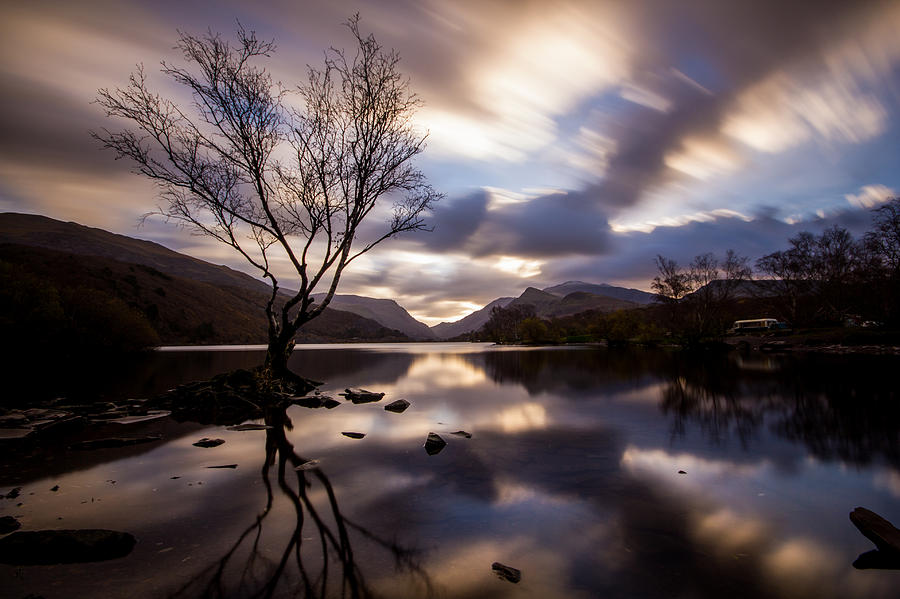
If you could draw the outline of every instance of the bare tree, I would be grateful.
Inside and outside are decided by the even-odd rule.
[[[721,334],[724,330],[724,312],[741,285],[750,279],[751,271],[746,258],[729,249],[722,263],[711,253],[696,255],[687,267],[680,267],[674,260],[658,255],[655,260],[658,272],[651,285],[656,294],[657,300],[668,306],[670,325],[690,340]]]
[[[773,281],[776,305],[781,315],[794,324],[805,324],[821,318],[839,322],[850,308],[852,287],[865,261],[861,247],[847,230],[835,225],[818,236],[804,231],[789,240],[791,247],[787,250],[773,252],[756,261],[757,268]]]
[[[287,362],[296,332],[302,325],[321,314],[332,299],[346,266],[377,244],[400,233],[426,229],[422,215],[441,197],[410,162],[424,149],[425,136],[416,131],[411,120],[421,101],[409,90],[409,81],[398,72],[399,54],[384,50],[371,35],[361,34],[358,14],[345,23],[358,44],[354,54],[330,48],[321,69],[309,67],[307,81],[289,93],[256,63],[274,52],[275,46],[239,26],[236,45],[211,32],[199,37],[182,33],[178,43],[187,67],[162,62],[162,72],[193,95],[191,112],[149,90],[141,66],[125,88],[99,90],[97,101],[110,116],[128,120],[130,128],[120,131],[104,130],[93,135],[107,147],[135,164],[135,171],[158,183],[163,202],[155,213],[232,247],[272,285],[265,311],[268,318],[268,349],[265,366],[271,376],[288,377]],[[285,295],[274,268],[276,257],[287,257],[296,291]],[[362,231],[363,220],[377,216],[383,199],[393,200],[393,208],[382,228]],[[312,294],[324,290],[324,298],[315,304]],[[298,98],[302,108],[292,108],[288,100]]]
[[[677,302],[694,290],[690,274],[679,267],[676,261],[657,254],[655,261],[659,273],[653,280],[651,287],[655,293],[658,300],[667,303]]]

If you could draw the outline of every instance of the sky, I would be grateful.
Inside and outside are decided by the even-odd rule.
[[[152,218],[138,228],[139,217],[158,205],[157,190],[92,140],[89,131],[116,127],[93,101],[98,89],[124,86],[138,63],[145,66],[151,87],[178,99],[182,93],[157,70],[161,59],[178,63],[177,32],[234,34],[237,21],[278,46],[264,66],[288,87],[304,81],[308,65],[321,65],[326,47],[352,47],[354,41],[342,23],[358,11],[362,30],[401,55],[400,69],[423,102],[414,122],[429,138],[416,163],[444,198],[427,217],[433,232],[418,232],[387,241],[355,263],[343,276],[339,292],[394,299],[426,324],[455,320],[497,298],[573,280],[649,289],[657,253],[685,263],[699,253],[733,250],[752,259],[785,247],[790,236],[839,224],[859,236],[871,225],[871,210],[900,191],[900,35],[900,2],[745,0],[521,1],[477,0],[180,1],[88,0],[73,2],[35,0],[4,5],[0,38],[0,211],[38,213],[149,240],[202,259],[256,274],[229,248]]]

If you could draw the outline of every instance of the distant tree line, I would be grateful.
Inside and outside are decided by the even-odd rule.
[[[789,247],[763,256],[755,261],[756,278],[748,258],[729,249],[721,259],[710,253],[698,254],[686,267],[660,254],[655,259],[658,274],[651,283],[657,302],[651,306],[605,313],[594,310],[562,318],[542,319],[537,316],[534,307],[528,304],[493,308],[489,321],[469,338],[505,343],[539,344],[604,340],[609,343],[674,341],[688,345],[722,338],[733,320],[743,318],[774,317],[796,328],[839,326],[848,321],[871,323],[880,328],[897,329],[900,325],[900,199],[894,198],[873,211],[873,225],[859,240],[843,227],[834,226],[817,235],[804,231],[788,240]]]

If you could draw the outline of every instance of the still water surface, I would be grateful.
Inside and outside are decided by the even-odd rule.
[[[168,422],[144,426],[165,432],[164,441],[128,449],[59,453],[0,468],[0,493],[21,485],[18,500],[0,500],[0,515],[16,515],[25,529],[104,528],[131,532],[139,540],[129,557],[102,563],[27,567],[0,566],[0,595],[7,597],[267,597],[297,596],[466,597],[750,597],[883,598],[899,596],[900,570],[855,570],[853,560],[874,547],[849,523],[848,512],[862,505],[900,525],[900,412],[895,382],[900,363],[896,357],[842,356],[693,355],[662,351],[617,351],[593,348],[500,348],[474,344],[412,344],[408,345],[298,346],[290,364],[297,373],[324,382],[321,392],[334,396],[350,385],[387,393],[382,402],[313,410],[297,406],[266,417],[270,430],[237,432],[214,426]],[[70,380],[72,395],[120,397],[151,395],[177,384],[260,363],[260,349],[161,350],[122,370],[117,380]],[[501,579],[491,572],[494,561],[522,570],[518,585]],[[422,445],[431,431],[448,442],[440,454],[428,455]],[[387,413],[382,406],[401,397],[412,403],[404,414]],[[191,445],[203,436],[226,440],[210,450]],[[318,459],[319,469],[295,471],[297,464]],[[366,433],[362,440],[341,435],[344,431]],[[237,469],[207,468],[237,463]],[[472,438],[450,434],[464,429]]]

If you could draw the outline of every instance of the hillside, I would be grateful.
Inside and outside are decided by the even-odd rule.
[[[375,321],[388,328],[400,331],[412,339],[421,340],[435,340],[435,333],[426,325],[416,320],[403,308],[396,301],[388,299],[378,299],[355,295],[341,295],[335,294],[328,307],[353,313]],[[317,301],[321,301],[325,294],[316,294],[312,297]]]
[[[599,284],[593,284],[580,281],[569,281],[555,286],[544,288],[543,291],[560,297],[564,297],[575,292],[583,292],[641,304],[648,304],[653,302],[655,297],[654,294],[636,289],[613,286],[605,283]]]
[[[520,296],[509,303],[508,307],[527,305],[534,306],[537,317],[546,318],[559,317],[571,315],[589,310],[596,310],[604,312],[637,307],[637,303],[584,292],[574,292],[562,297],[529,286]]]
[[[89,256],[12,244],[1,244],[0,261],[8,269],[11,278],[20,280],[28,278],[43,297],[61,297],[65,314],[86,301],[110,301],[130,312],[129,317],[143,321],[157,334],[159,343],[166,345],[191,344],[257,344],[266,342],[266,323],[263,310],[267,295],[244,288],[217,285],[169,274],[146,265],[130,263],[97,256]],[[329,309],[318,318],[307,324],[298,336],[298,341],[318,342],[352,340],[407,340],[406,336],[355,314]],[[56,339],[63,343],[69,339]]]
[[[246,274],[221,265],[215,265],[174,251],[152,242],[140,240],[71,222],[65,222],[38,215],[11,213],[0,213],[0,243],[6,243],[43,248],[77,255],[92,256],[116,260],[120,262],[145,265],[167,274],[197,281],[233,287],[250,289],[265,294],[269,288],[268,284]]]

